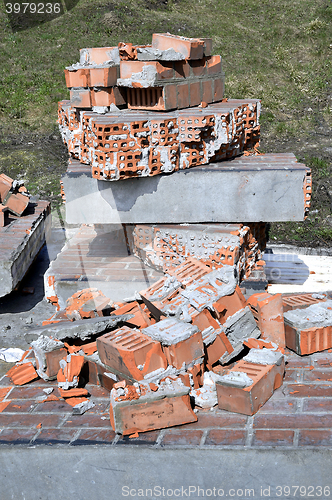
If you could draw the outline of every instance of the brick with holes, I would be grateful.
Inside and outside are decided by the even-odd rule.
[[[252,349],[249,354],[239,361],[225,374],[218,379],[216,383],[218,402],[218,408],[225,410],[248,415],[252,415],[256,413],[282,384],[285,368],[284,355],[278,351],[274,351],[270,349]]]
[[[198,327],[178,320],[173,318],[166,318],[151,326],[142,330],[142,332],[153,340],[162,344],[164,353],[169,364],[179,369],[203,357],[204,353],[202,335]]]
[[[111,425],[115,432],[119,434],[128,435],[138,432],[144,432],[156,429],[165,428],[197,421],[197,417],[193,411],[190,404],[189,394],[190,388],[184,385],[180,378],[169,378],[163,380],[158,384],[138,384],[131,386],[126,386],[112,389],[111,393],[110,416]]]
[[[294,350],[297,354],[302,355],[310,354],[332,348],[332,299],[310,305],[309,307],[291,310],[284,313],[286,345],[289,349]]]
[[[285,331],[283,313],[282,299],[281,294],[272,295],[268,293],[263,293],[259,294],[255,294],[251,295],[247,302],[261,332],[262,339],[272,342],[278,345],[281,349],[285,349]]]
[[[286,312],[290,310],[303,308],[307,307],[312,304],[327,300],[327,295],[323,293],[295,293],[291,294],[283,294],[282,296],[283,312]]]
[[[125,326],[121,328],[97,338],[98,353],[101,361],[107,366],[124,377],[128,376],[135,380],[139,380],[143,379],[145,375],[161,368],[164,369],[167,367],[167,361],[159,342],[152,339],[137,329],[131,328]]]

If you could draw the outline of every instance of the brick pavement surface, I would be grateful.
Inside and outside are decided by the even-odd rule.
[[[3,399],[0,417],[0,442],[1,446],[16,445],[36,446],[41,445],[70,446],[93,445],[128,446],[146,446],[156,448],[228,448],[241,449],[254,448],[259,449],[272,447],[293,449],[332,446],[332,353],[325,352],[303,357],[287,352],[286,374],[283,386],[275,392],[271,399],[252,417],[220,410],[216,407],[211,410],[197,410],[198,421],[194,423],[140,434],[138,438],[123,437],[115,434],[111,427],[109,417],[109,392],[99,386],[86,385],[96,406],[81,416],[71,414],[72,409],[64,400],[41,402],[46,395],[42,390],[53,385],[53,395],[60,396],[55,382],[49,384],[39,379],[25,386],[13,386],[5,375],[0,382],[0,394]]]

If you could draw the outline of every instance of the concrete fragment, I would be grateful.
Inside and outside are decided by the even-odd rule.
[[[260,331],[257,327],[255,320],[248,306],[244,307],[246,308],[240,310],[226,320],[223,326],[223,330],[234,350],[230,353],[224,353],[220,359],[221,364],[227,363],[231,359],[238,355],[243,349],[243,342],[249,338],[258,338],[260,335]]]
[[[37,340],[31,343],[35,355],[37,366],[37,372],[40,377],[46,381],[56,379],[58,372],[60,368],[59,361],[67,357],[67,351],[64,346],[63,342],[51,338],[47,336],[41,335]]]
[[[211,408],[215,406],[218,402],[216,388],[216,381],[220,380],[220,376],[211,371],[209,371],[204,373],[204,382],[202,387],[195,389],[191,390],[190,395],[194,398],[195,406],[198,406],[202,408]]]
[[[87,411],[95,406],[95,403],[92,401],[89,400],[82,402],[75,405],[73,408],[72,414],[75,415],[81,415],[85,413]]]
[[[76,339],[87,340],[106,332],[114,328],[118,325],[128,320],[133,316],[129,315],[123,315],[121,316],[103,317],[91,318],[84,320],[62,322],[43,326],[32,329],[25,334],[25,339],[29,342],[36,340],[40,335],[51,336],[59,340],[72,339]]]
[[[42,200],[37,203],[31,203],[22,217],[12,217],[12,221],[4,227],[0,227],[1,252],[0,259],[0,297],[7,295],[16,288],[25,275],[48,236],[51,227],[50,208],[50,203]]]
[[[180,379],[175,379],[167,378],[157,386],[151,384],[132,386],[127,386],[123,389],[112,389],[111,394],[110,417],[112,427],[117,433],[125,435],[173,426],[191,422],[197,421],[197,417],[192,410],[190,405],[189,394],[190,388],[183,385]]]
[[[170,61],[175,61],[184,60],[185,56],[181,52],[177,52],[172,48],[170,48],[163,50],[158,49],[150,47],[137,47],[137,59],[140,61],[149,61],[153,60]]]

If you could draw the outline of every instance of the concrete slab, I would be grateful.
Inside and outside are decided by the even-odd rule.
[[[330,450],[279,451],[275,449],[265,450],[162,449],[156,450],[150,448],[140,449],[128,445],[128,449],[113,447],[80,446],[76,448],[40,447],[30,449],[10,448],[2,449],[0,455],[1,499],[23,498],[29,500],[40,498],[56,500],[73,496],[83,500],[95,498],[102,500],[113,500],[123,498],[188,498],[194,499],[210,497],[214,498],[259,499],[267,497],[272,500],[285,497],[289,498],[288,492],[297,493],[294,498],[309,498],[308,492],[317,495],[324,492],[323,498],[328,498],[331,487],[330,474],[332,459]]]
[[[39,201],[34,203],[30,202],[22,217],[11,216],[9,223],[4,227],[0,227],[0,297],[7,295],[15,289],[23,278],[46,240],[51,226],[50,207],[50,203],[46,201]]]
[[[294,155],[285,153],[243,157],[221,162],[146,178],[121,180],[114,183],[108,183],[92,178],[89,166],[82,165],[75,159],[69,166],[67,172],[62,179],[66,198],[66,221],[71,224],[82,223],[94,224],[117,223],[186,223],[209,222],[243,222],[302,221],[309,210],[311,187],[311,172],[305,165],[297,163]]]

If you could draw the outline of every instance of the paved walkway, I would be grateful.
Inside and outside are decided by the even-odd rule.
[[[51,384],[38,380],[25,386],[12,386],[6,376],[2,377],[0,391],[5,396],[2,403],[5,407],[0,415],[0,445],[23,445],[27,446],[46,445],[61,446],[100,445],[161,448],[174,447],[238,449],[278,447],[279,448],[298,449],[306,447],[332,447],[332,353],[325,352],[303,357],[288,353],[285,380],[283,385],[255,416],[251,417],[219,410],[197,410],[198,419],[196,423],[144,433],[133,439],[116,435],[111,428],[109,418],[109,393],[99,386],[86,385],[96,406],[81,416],[72,416],[72,409],[64,400],[41,402],[46,396],[42,389],[53,385],[55,395],[59,395],[55,382]]]

